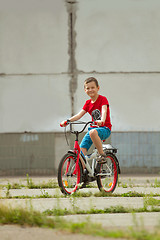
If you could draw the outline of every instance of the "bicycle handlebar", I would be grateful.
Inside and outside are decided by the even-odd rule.
[[[75,122],[65,121],[65,126],[70,125],[70,132],[74,134],[78,134],[76,133],[80,134],[81,133],[86,129],[87,125],[91,124],[95,124],[97,123],[92,121],[86,122]],[[85,124],[85,125],[81,131],[73,131],[72,129],[72,125],[78,125],[79,124]],[[61,123],[60,126],[62,127]]]
[[[81,133],[86,129],[87,125],[95,123],[92,121],[88,121],[90,122],[72,122],[68,123],[70,124],[70,132],[74,134],[79,133],[80,134]],[[85,124],[81,131],[73,131],[72,129],[72,125],[77,125],[75,124],[79,125],[77,124]]]

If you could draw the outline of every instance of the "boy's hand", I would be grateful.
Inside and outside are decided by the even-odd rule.
[[[99,120],[95,121],[95,124],[102,127],[103,125],[104,127],[104,122],[102,120]]]
[[[60,123],[61,128],[62,127],[64,127],[68,125],[68,121],[70,120],[66,120]]]

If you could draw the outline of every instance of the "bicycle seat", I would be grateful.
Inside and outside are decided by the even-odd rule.
[[[117,149],[115,148],[110,144],[102,144],[104,150],[105,148],[108,152],[117,153]]]

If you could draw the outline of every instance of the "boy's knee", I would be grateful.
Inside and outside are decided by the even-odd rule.
[[[89,133],[90,137],[98,135],[98,133],[96,129],[92,129],[92,131],[91,129]]]

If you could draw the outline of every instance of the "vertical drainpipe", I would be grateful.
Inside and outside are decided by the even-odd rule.
[[[69,65],[68,69],[70,77],[70,89],[71,107],[71,115],[73,116],[75,113],[75,104],[74,106],[75,100],[75,94],[77,87],[77,71],[75,55],[76,42],[76,38],[75,23],[76,19],[77,1],[75,0],[66,0],[66,3],[68,15],[68,43],[69,49],[68,47],[69,61]]]

